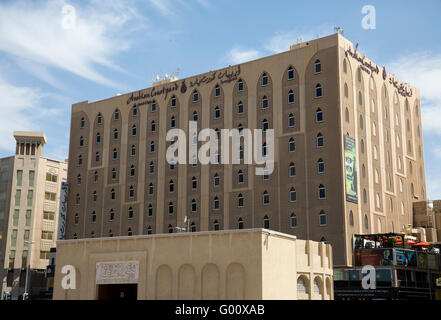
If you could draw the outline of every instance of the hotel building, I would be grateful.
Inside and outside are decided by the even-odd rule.
[[[67,163],[49,159],[43,157],[43,147],[46,142],[45,134],[37,132],[13,132],[16,140],[16,152],[14,156],[0,159],[0,260],[1,266],[0,273],[2,296],[7,291],[14,300],[24,293],[26,278],[26,269],[29,263],[29,279],[28,290],[41,280],[49,262],[50,249],[56,245],[58,222],[59,199],[61,182],[67,180]],[[36,294],[35,290],[30,292]]]
[[[192,231],[211,231],[235,229],[266,228],[293,235],[300,239],[329,242],[333,248],[334,267],[352,265],[352,234],[400,232],[412,225],[412,202],[426,200],[420,97],[418,89],[399,80],[356,50],[352,43],[338,33],[326,37],[294,45],[286,52],[184,79],[168,79],[154,83],[153,87],[94,102],[85,101],[72,105],[68,177],[69,193],[66,239],[78,239],[170,233],[186,227]],[[166,135],[171,128],[181,128],[188,134],[188,123],[191,119],[197,121],[199,129],[274,129],[274,171],[266,176],[255,175],[256,164],[171,164],[166,161],[167,142]]]

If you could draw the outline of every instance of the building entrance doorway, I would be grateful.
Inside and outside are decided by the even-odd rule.
[[[98,285],[98,300],[137,300],[137,284],[107,284],[105,285]]]

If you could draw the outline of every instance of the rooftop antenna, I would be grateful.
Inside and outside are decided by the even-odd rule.
[[[359,44],[359,43],[356,43],[355,49],[357,52]]]
[[[302,42],[302,37],[298,37],[296,41],[297,41],[297,45],[298,44]]]
[[[344,30],[340,27],[339,26],[335,26],[334,29],[335,33],[341,34],[342,35],[344,34]]]

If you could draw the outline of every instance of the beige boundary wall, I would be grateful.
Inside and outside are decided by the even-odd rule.
[[[333,266],[331,245],[319,242],[298,240],[293,236],[264,229],[165,234],[125,237],[58,241],[54,293],[54,300],[93,300],[98,298],[98,282],[102,283],[104,277],[107,284],[124,282],[121,278],[127,276],[126,272],[119,273],[99,272],[103,266],[116,268],[118,262],[123,271],[127,267],[132,270],[128,282],[137,283],[137,298],[150,300],[159,299],[212,299],[311,299],[326,300],[333,299]],[[64,265],[71,265],[75,267],[76,281],[76,290],[66,290],[61,287],[62,279],[67,275],[60,273]]]

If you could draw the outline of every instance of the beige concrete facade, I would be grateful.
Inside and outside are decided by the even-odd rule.
[[[160,83],[150,88],[91,103],[85,101],[72,105],[69,162],[69,198],[67,220],[67,239],[167,233],[183,226],[186,215],[196,231],[221,230],[265,227],[305,239],[317,241],[325,240],[333,245],[336,266],[352,265],[351,238],[354,233],[398,232],[412,224],[412,201],[426,199],[420,100],[418,90],[410,85],[401,83],[385,70],[355,51],[353,44],[338,34],[296,45],[286,52],[189,78]],[[165,138],[173,123],[188,134],[188,122],[197,113],[198,129],[261,128],[266,121],[275,131],[275,170],[267,179],[254,174],[255,165],[236,164],[224,165],[217,164],[192,166],[184,163],[171,168],[165,158],[168,145]],[[357,195],[358,202],[346,201],[345,183],[344,134],[356,140]],[[269,205],[262,202],[265,190],[269,195]],[[320,185],[325,189],[325,197],[319,197]],[[290,140],[294,141],[295,151],[289,152]],[[323,137],[323,145],[317,145],[318,137]],[[322,96],[316,96],[317,88],[321,88]],[[266,98],[269,107],[261,108]],[[197,101],[192,102],[195,91],[198,95]],[[240,171],[243,175],[243,182],[239,182]]]
[[[137,299],[179,299],[199,300],[212,299],[301,299],[328,300],[333,299],[333,285],[332,250],[331,245],[312,241],[298,240],[293,236],[263,229],[167,234],[127,237],[57,241],[57,257],[54,292],[54,300],[93,300],[98,298],[99,284],[103,279],[98,267],[104,263],[108,266],[120,264],[120,269],[124,269],[121,265],[129,264],[138,266],[130,279],[130,283],[137,283]],[[64,290],[61,285],[64,275],[60,272],[66,264],[75,267],[76,289]],[[122,284],[121,273],[116,272],[111,275],[107,271],[105,284],[115,283]]]
[[[9,164],[2,172],[3,179],[6,183],[0,187],[0,212],[0,228],[3,224],[3,233],[0,237],[0,259],[1,263],[0,278],[2,282],[2,291],[12,292],[14,298],[23,292],[22,274],[28,262],[31,270],[45,270],[49,262],[49,254],[50,248],[55,247],[57,236],[60,186],[62,181],[67,181],[67,163],[49,159],[43,157],[43,149],[46,139],[43,133],[35,132],[13,132],[17,143],[15,156],[0,160],[0,164],[7,160]],[[29,246],[25,241],[35,242]],[[8,283],[7,278],[12,279],[12,283]]]

